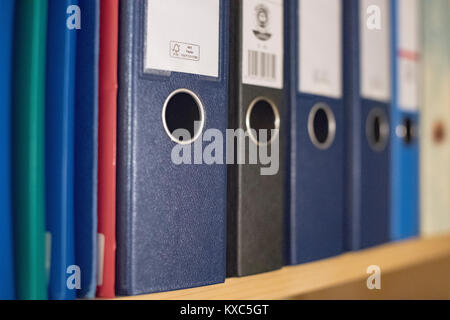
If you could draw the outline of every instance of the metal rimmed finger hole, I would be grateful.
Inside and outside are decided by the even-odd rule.
[[[164,128],[171,140],[179,144],[189,144],[195,141],[202,133],[205,121],[205,115],[203,106],[198,96],[188,89],[178,89],[171,93],[167,98],[164,104],[162,114],[162,119]]]
[[[253,142],[259,145],[265,145],[269,144],[277,138],[280,127],[280,118],[278,109],[272,101],[264,97],[259,97],[252,101],[248,109],[246,117],[246,126],[250,137]],[[262,134],[266,133],[263,138]],[[276,129],[275,133],[272,132]]]
[[[335,138],[336,130],[336,123],[334,114],[331,109],[327,104],[323,103],[317,103],[312,109],[309,115],[308,124],[308,131],[310,139],[314,146],[321,150],[325,150],[329,148],[333,143]]]
[[[389,126],[388,119],[386,114],[383,110],[378,108],[372,109],[367,118],[366,125],[366,134],[370,147],[375,151],[379,152],[383,151],[386,147],[388,143],[389,137]]]
[[[396,128],[396,132],[397,136],[401,139],[405,145],[409,145],[412,144],[415,138],[416,134],[416,130],[413,119],[408,118],[404,118],[402,124],[400,125]]]

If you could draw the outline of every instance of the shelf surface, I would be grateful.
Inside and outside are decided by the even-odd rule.
[[[347,253],[340,256],[321,261],[296,266],[286,267],[277,271],[248,277],[227,279],[226,283],[211,286],[132,297],[123,297],[118,299],[159,300],[249,300],[295,299],[450,299],[450,235],[443,235],[431,238],[420,238],[401,242],[393,243],[367,250]],[[381,272],[381,290],[369,290],[366,285],[368,277],[367,268],[372,265],[380,266]]]

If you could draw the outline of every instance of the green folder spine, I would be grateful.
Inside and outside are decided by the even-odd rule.
[[[47,278],[45,264],[45,153],[44,137],[45,122],[45,72],[46,50],[47,0],[16,0],[15,22],[13,86],[13,108],[12,115],[13,137],[13,198],[16,270],[16,278],[17,298],[29,300],[47,299]]]

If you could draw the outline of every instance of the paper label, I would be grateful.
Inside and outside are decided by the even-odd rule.
[[[342,29],[342,4],[341,0],[299,0],[299,88],[300,92],[336,98],[342,98]]]
[[[390,59],[391,55],[390,32],[390,12],[388,0],[360,0],[360,10],[361,62],[360,66],[361,76],[361,96],[365,98],[370,99],[387,102],[391,99],[391,64]]]
[[[51,262],[51,257],[52,239],[52,235],[50,232],[46,232],[45,235],[45,246],[46,250],[45,254],[45,266],[47,281],[48,284],[50,280]]]
[[[420,45],[420,36],[419,15],[420,9],[418,0],[399,0],[398,5],[398,53],[398,98],[399,107],[408,111],[418,111],[420,96]]]
[[[146,73],[154,70],[180,72],[215,77],[219,77],[219,55],[220,5],[220,0],[147,0],[146,15],[146,24],[144,66]]]
[[[283,0],[246,0],[241,2],[243,7],[242,46],[242,82],[246,84],[281,89],[283,88],[284,34]]]
[[[105,242],[105,238],[104,234],[97,233],[98,256],[98,260],[97,267],[98,265],[97,280],[97,285],[100,286],[103,284],[103,280],[104,260]]]

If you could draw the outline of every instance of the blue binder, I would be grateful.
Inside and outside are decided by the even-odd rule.
[[[78,298],[94,298],[97,282],[97,191],[98,145],[98,113],[99,27],[100,0],[79,0],[79,5],[81,12],[82,29],[77,31],[76,74],[75,91],[76,89],[75,104],[75,173],[74,180],[75,188],[74,192],[75,234],[75,256],[76,264],[81,268],[81,289],[77,291]]]
[[[73,299],[76,295],[76,289],[68,289],[68,267],[75,264],[74,243],[74,228],[73,197],[74,187],[73,183],[74,149],[74,93],[75,67],[76,29],[68,29],[67,22],[69,16],[66,12],[69,6],[78,4],[76,0],[50,0],[48,4],[47,76],[46,97],[46,176],[47,196],[46,201],[47,209],[46,216],[47,230],[50,240],[50,266],[49,299]]]
[[[370,247],[390,241],[390,144],[389,140],[391,95],[390,88],[390,33],[389,4],[388,0],[352,0],[344,2],[344,64],[345,68],[344,83],[345,104],[349,107],[348,122],[347,180],[348,192],[346,211],[347,215],[345,230],[346,248],[352,250]],[[370,30],[366,27],[369,14],[377,16],[378,7],[380,11],[380,21],[369,21],[373,23],[379,22],[379,29]],[[384,32],[374,37],[376,32]]]
[[[345,112],[342,88],[343,75],[342,68],[342,33],[343,25],[341,0],[301,0],[299,1],[285,1],[288,16],[290,20],[289,35],[287,43],[288,47],[290,66],[287,67],[290,86],[289,94],[290,108],[290,172],[289,176],[290,186],[290,196],[288,217],[287,264],[295,264],[307,262],[339,254],[343,251],[344,195],[344,155],[345,137],[344,124]],[[318,73],[328,78],[327,83],[322,82],[323,78],[314,76]]]
[[[13,21],[14,13],[14,0],[6,0],[1,2],[0,7],[0,21],[2,21],[2,30],[0,33],[0,42],[2,45],[0,49],[0,81],[0,300],[14,299],[14,275],[12,241],[12,229],[10,181],[10,123],[11,101],[11,70],[12,48]]]
[[[419,123],[419,77],[420,73],[419,64],[420,57],[419,50],[420,39],[419,17],[420,3],[416,0],[392,0],[391,4],[392,12],[392,31],[393,98],[392,117],[393,129],[391,133],[392,153],[392,193],[391,224],[391,236],[393,240],[400,240],[419,235],[419,137],[418,133]]]
[[[177,0],[122,0],[120,11],[121,26],[120,37],[118,130],[117,255],[117,290],[119,295],[130,295],[207,285],[225,281],[226,263],[226,165],[177,165],[172,162],[171,153],[175,147],[201,145],[202,137],[195,139],[203,131],[212,128],[217,129],[224,134],[227,125],[228,65],[228,22],[229,2],[224,0],[194,0],[186,4]],[[185,136],[178,135],[172,130],[185,127]],[[181,23],[186,15],[190,17],[191,24]],[[193,120],[199,120],[200,126],[193,126]],[[204,61],[212,62],[205,69]]]

